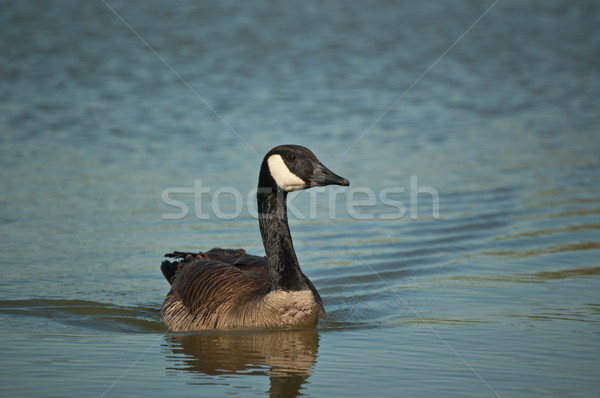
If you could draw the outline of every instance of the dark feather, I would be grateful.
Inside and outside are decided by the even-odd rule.
[[[244,305],[263,297],[269,292],[269,275],[266,257],[247,254],[244,249],[226,249],[214,248],[207,252],[175,252],[164,255],[170,258],[179,258],[179,261],[163,261],[161,268],[163,274],[172,286],[168,296],[181,302],[185,307],[185,314],[181,314],[182,322],[186,316],[189,322],[200,323],[207,326],[206,328],[218,327],[217,322],[225,315],[220,312],[226,309],[228,313],[243,317]],[[306,279],[321,309],[321,313],[324,314],[322,301],[317,291],[307,277]]]
[[[161,270],[168,282],[172,285],[177,272],[181,268],[186,265],[196,264],[193,266],[200,266],[205,261],[219,262],[227,265],[234,266],[247,273],[255,273],[268,275],[267,264],[267,258],[263,256],[248,255],[243,249],[228,249],[214,248],[207,252],[182,252],[176,251],[171,253],[165,254],[165,257],[172,258],[177,258],[181,260],[172,262],[165,259],[161,266]]]

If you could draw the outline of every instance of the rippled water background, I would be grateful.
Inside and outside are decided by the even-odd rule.
[[[600,5],[595,1],[403,2],[131,2],[111,0],[0,2],[0,263],[0,395],[9,397],[152,396],[402,396],[598,396],[600,367]],[[299,261],[322,295],[329,317],[315,330],[185,334],[168,334],[157,314],[168,287],[158,268],[163,254],[173,250],[206,250],[215,246],[242,247],[255,254],[263,253],[252,201],[260,159],[274,144],[295,143],[310,147],[328,167],[352,181],[349,189],[331,188],[294,195],[291,226]],[[188,208],[186,216],[162,199],[165,192]],[[190,190],[197,184],[209,190],[194,197]]]

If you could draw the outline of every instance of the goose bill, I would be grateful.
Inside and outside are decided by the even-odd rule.
[[[335,174],[321,163],[319,162],[317,163],[313,163],[314,169],[313,175],[310,178],[310,187],[320,186],[333,185],[349,186],[349,182],[347,179]]]

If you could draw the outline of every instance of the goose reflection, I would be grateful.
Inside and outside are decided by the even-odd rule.
[[[271,397],[295,397],[299,395],[302,385],[306,383],[316,362],[319,343],[319,336],[316,330],[282,330],[258,332],[234,332],[204,333],[188,335],[170,335],[166,340],[175,356],[172,360],[176,363],[172,369],[212,376],[239,374],[250,375],[268,375],[270,379],[270,388],[268,392]]]

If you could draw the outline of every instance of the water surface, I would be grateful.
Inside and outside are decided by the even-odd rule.
[[[345,2],[274,3],[270,2],[78,2],[58,1],[1,3],[0,158],[0,394],[4,396],[160,396],[217,395],[270,396],[596,396],[600,386],[600,302],[598,298],[600,267],[600,32],[600,8],[595,2],[517,1],[352,4]],[[349,188],[329,188],[292,195],[291,229],[300,263],[322,296],[329,317],[310,330],[168,333],[157,314],[169,287],[158,269],[163,254],[173,250],[207,250],[216,246],[246,249],[253,254],[264,254],[252,205],[260,159],[273,145],[294,142],[311,148],[327,167],[352,181]],[[163,200],[166,191],[188,208],[186,214]],[[209,190],[194,197],[192,188],[198,184]]]

